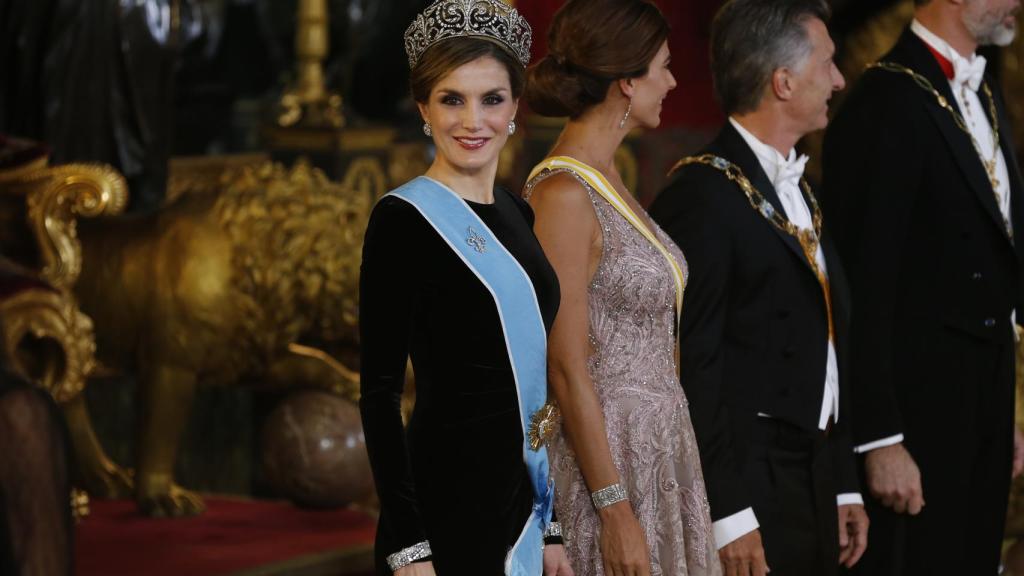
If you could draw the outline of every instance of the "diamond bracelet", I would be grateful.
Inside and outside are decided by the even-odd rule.
[[[424,541],[387,556],[386,561],[390,569],[394,572],[410,564],[415,561],[428,557],[432,554],[428,540]]]
[[[591,498],[594,506],[598,510],[628,499],[626,491],[620,484],[617,483],[591,493]]]
[[[549,522],[542,535],[544,539],[556,537],[562,537],[562,532],[561,527],[559,522]]]

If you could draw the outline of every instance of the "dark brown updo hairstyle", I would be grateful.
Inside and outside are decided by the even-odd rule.
[[[443,40],[429,47],[420,57],[410,74],[410,87],[413,99],[418,103],[427,104],[431,92],[438,82],[448,74],[459,67],[483,57],[492,57],[504,66],[508,72],[513,99],[517,99],[522,95],[525,82],[525,72],[523,67],[507,48],[485,37],[475,36],[461,36]]]
[[[604,101],[611,83],[624,78],[636,78],[646,75],[650,64],[669,34],[669,25],[657,6],[648,0],[570,0],[556,12],[548,32],[548,55],[528,69],[525,99],[532,111],[544,116],[577,118],[589,108]]]

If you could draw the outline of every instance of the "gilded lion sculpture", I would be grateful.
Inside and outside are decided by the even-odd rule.
[[[124,216],[80,223],[83,267],[75,290],[82,309],[94,320],[98,360],[105,368],[134,374],[138,385],[139,426],[134,474],[121,468],[108,458],[96,437],[82,396],[64,404],[83,484],[89,492],[99,497],[134,497],[141,512],[154,516],[196,515],[205,509],[201,498],[174,483],[173,472],[180,439],[197,386],[232,384],[244,377],[271,383],[316,385],[354,396],[358,376],[326,353],[298,344],[306,336],[321,341],[348,341],[355,347],[358,270],[363,232],[375,196],[384,186],[381,170],[355,160],[340,186],[300,160],[291,170],[270,162],[226,171],[209,191],[187,190],[155,214]]]

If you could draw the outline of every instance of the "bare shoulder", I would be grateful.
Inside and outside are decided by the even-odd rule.
[[[597,267],[597,260],[600,256],[603,239],[598,219],[587,188],[571,174],[560,172],[549,176],[535,186],[529,200],[536,217],[534,230],[547,257],[558,275],[563,297],[576,294],[576,300],[585,302],[587,287]],[[564,317],[565,304],[565,299],[558,317]]]
[[[557,173],[546,178],[535,186],[529,200],[536,213],[551,211],[569,217],[577,218],[586,213],[592,213],[590,197],[583,184],[570,173]]]

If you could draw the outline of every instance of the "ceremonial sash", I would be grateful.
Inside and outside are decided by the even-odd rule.
[[[672,274],[675,286],[676,319],[678,323],[682,311],[683,295],[685,287],[685,276],[679,264],[664,245],[657,239],[652,230],[647,227],[622,198],[601,172],[580,161],[567,156],[557,156],[546,159],[531,172],[529,179],[532,179],[543,170],[563,168],[569,169],[582,178],[659,251],[668,263]]]
[[[505,561],[505,574],[509,576],[541,576],[543,571],[543,531],[551,519],[553,499],[546,447],[531,450],[528,431],[532,416],[545,405],[547,397],[547,335],[534,287],[526,272],[486,225],[454,191],[434,180],[422,175],[388,194],[401,199],[414,206],[491,294],[496,305],[516,386],[523,437],[523,456],[534,491],[534,502],[530,517]],[[453,483],[457,481],[457,473],[453,473]]]

